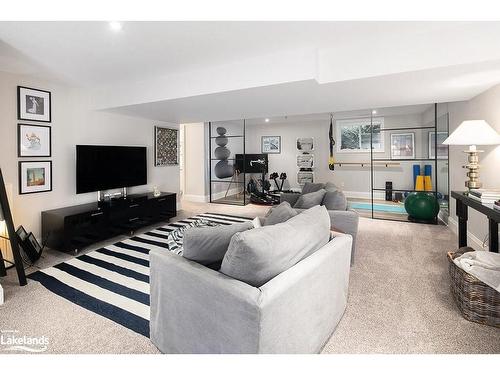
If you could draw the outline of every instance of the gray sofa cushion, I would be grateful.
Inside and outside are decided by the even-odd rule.
[[[345,196],[342,191],[338,190],[334,191],[326,191],[325,195],[324,196],[322,204],[329,210],[338,210],[345,211],[347,208],[347,201]]]
[[[306,194],[317,191],[324,188],[326,184],[322,183],[306,183],[302,189],[302,194]]]
[[[297,201],[294,206],[294,208],[299,208],[306,209],[311,208],[317,205],[321,205],[323,201],[324,197],[326,193],[326,190],[322,189],[319,190],[314,192],[313,192],[301,195]]]
[[[324,187],[324,188],[327,192],[331,191],[335,191],[340,190],[335,184],[331,182],[327,182]]]
[[[247,222],[239,223],[228,225],[222,225],[214,227],[200,228],[191,228],[185,231],[183,241],[183,256],[186,258],[204,265],[209,265],[218,262],[222,260],[228,248],[232,236],[236,233],[248,230],[254,228],[253,222],[249,221]]]
[[[265,217],[263,221],[263,225],[266,226],[273,225],[284,222],[297,215],[297,212],[291,206],[288,202],[281,202],[278,206],[270,208]]]
[[[220,271],[226,275],[257,287],[262,285],[276,276],[294,265],[328,243],[330,235],[330,218],[325,206],[316,206],[297,215],[285,222],[271,226],[266,226],[235,234],[232,238],[228,249],[222,263]]]

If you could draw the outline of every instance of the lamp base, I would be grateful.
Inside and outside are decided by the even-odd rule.
[[[474,147],[471,147],[470,149],[464,152],[468,154],[468,164],[463,167],[468,169],[467,175],[469,178],[469,180],[465,182],[465,186],[469,189],[478,189],[482,187],[482,183],[479,180],[479,169],[480,167],[479,162],[479,158],[478,153],[484,151],[478,150]]]

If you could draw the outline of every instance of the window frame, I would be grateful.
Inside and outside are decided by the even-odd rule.
[[[384,129],[384,117],[374,117],[373,119],[369,118],[349,119],[341,120],[336,120],[335,124],[336,132],[336,140],[337,138],[336,147],[336,151],[339,153],[370,153],[370,149],[341,149],[342,142],[341,135],[342,135],[341,128],[347,126],[356,127],[354,126],[372,125],[372,123],[376,125],[380,124],[380,129]],[[385,153],[385,135],[383,131],[381,131],[380,145],[380,149],[373,149],[374,153]],[[361,136],[360,138],[360,147],[361,145]]]

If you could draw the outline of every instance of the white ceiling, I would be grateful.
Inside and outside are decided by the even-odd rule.
[[[130,115],[175,122],[186,122],[266,117],[343,111],[366,108],[465,100],[500,82],[500,22],[124,22],[121,32],[113,33],[106,22],[0,22],[0,70],[17,73],[45,76],[82,87],[89,92],[96,107]]]
[[[124,22],[122,30],[116,33],[111,31],[107,22],[0,22],[0,39],[30,58],[41,63],[74,84],[93,85],[174,73],[212,65],[223,64],[289,49],[333,47],[365,41],[385,40],[395,35],[411,35],[423,29],[430,30],[454,29],[453,23],[415,22],[229,22]],[[0,65],[0,70],[8,68]]]

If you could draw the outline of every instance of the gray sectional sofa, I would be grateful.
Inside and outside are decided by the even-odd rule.
[[[153,343],[164,353],[318,353],[328,340],[344,313],[347,302],[352,242],[352,236],[343,234],[333,237],[329,230],[330,222],[327,210],[320,206],[316,206],[281,223],[259,227],[235,233],[231,238],[219,270],[215,270],[197,262],[167,251],[151,250],[150,255],[150,336]],[[192,246],[196,237],[195,229],[188,229],[194,233],[184,238],[184,246]],[[217,236],[221,238],[231,229],[225,228]],[[208,245],[199,250],[205,254],[210,250]],[[191,255],[197,250],[190,249]]]

